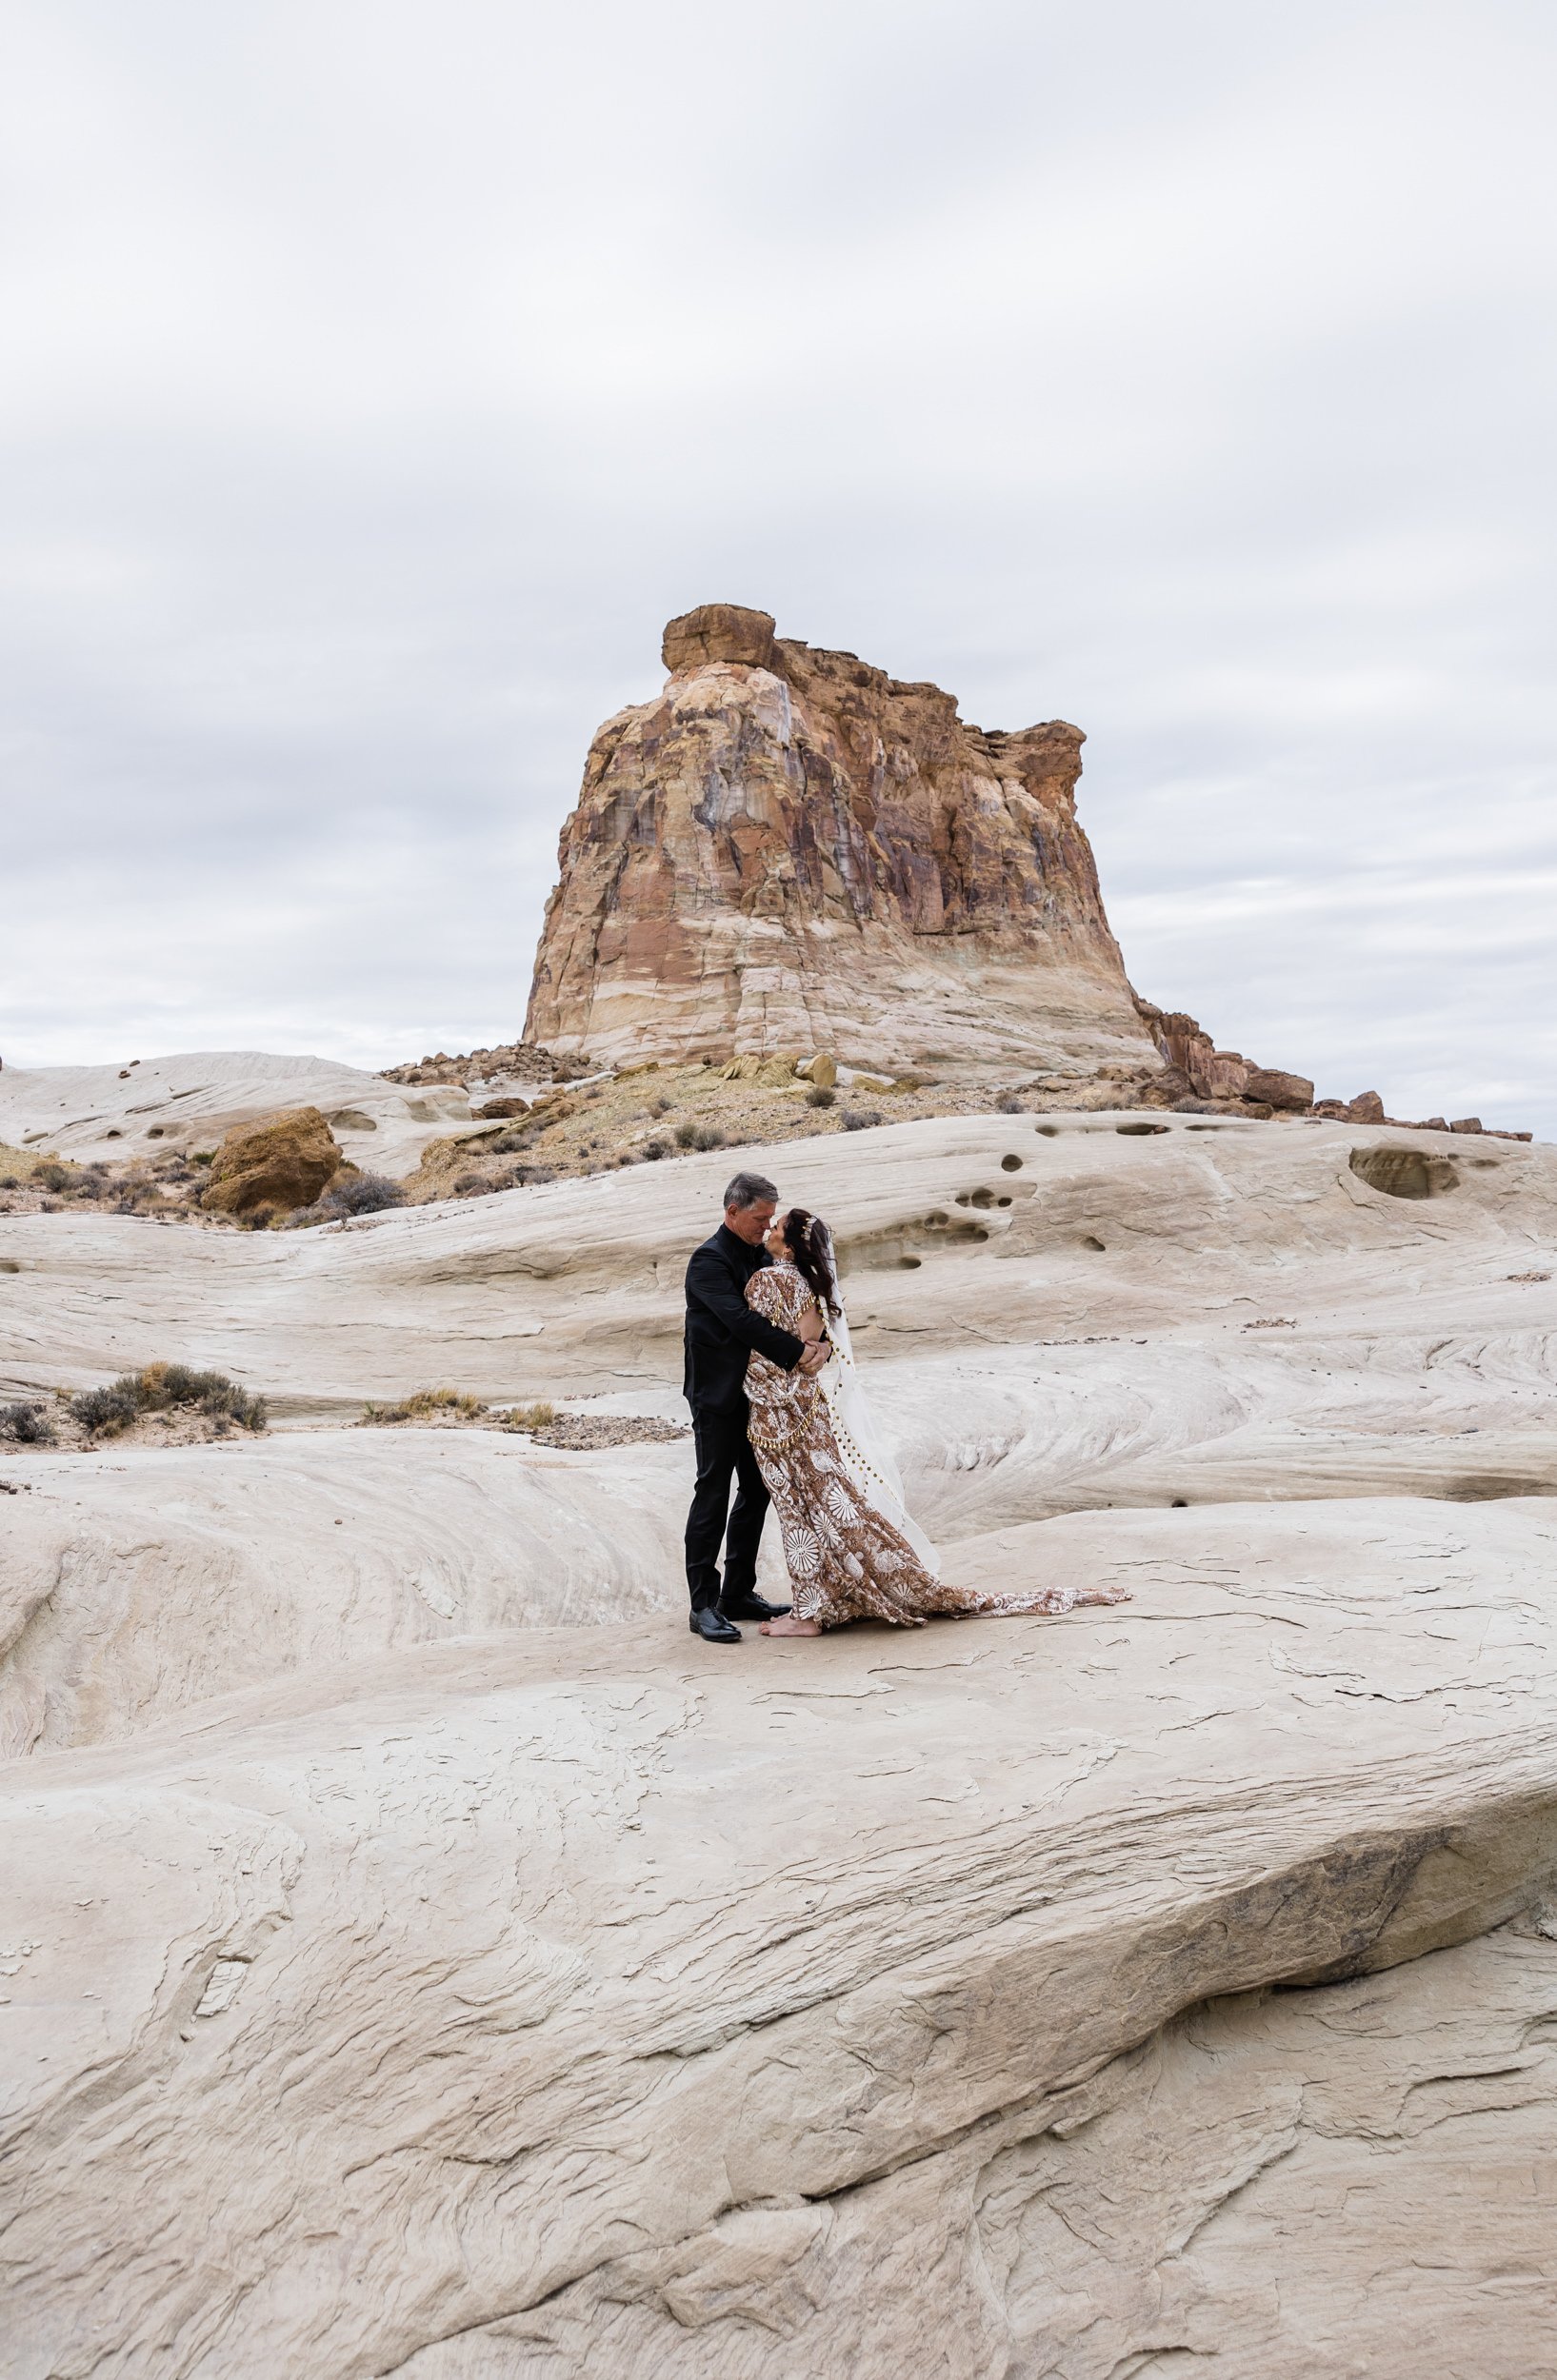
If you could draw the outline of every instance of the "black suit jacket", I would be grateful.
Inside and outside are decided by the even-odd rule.
[[[774,1326],[746,1305],[745,1288],[751,1276],[771,1261],[763,1246],[751,1247],[723,1225],[693,1254],[687,1268],[684,1393],[691,1407],[736,1412],[744,1406],[747,1356],[753,1348],[786,1370],[792,1370],[802,1358],[806,1343],[796,1335]]]

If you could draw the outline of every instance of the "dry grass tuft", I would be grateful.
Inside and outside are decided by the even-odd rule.
[[[510,1408],[503,1417],[503,1423],[506,1428],[529,1433],[553,1427],[557,1419],[556,1408],[549,1400],[538,1400],[529,1405]]]
[[[472,1420],[489,1411],[485,1402],[472,1395],[446,1387],[421,1389],[400,1402],[385,1405],[367,1402],[359,1426],[379,1426],[450,1419]]]

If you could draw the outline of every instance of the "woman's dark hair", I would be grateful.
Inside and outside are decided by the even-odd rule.
[[[829,1317],[835,1319],[840,1312],[830,1234],[822,1220],[802,1208],[792,1206],[784,1217],[781,1233],[792,1261]]]

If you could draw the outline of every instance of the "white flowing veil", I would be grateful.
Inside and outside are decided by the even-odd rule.
[[[877,1424],[855,1366],[848,1325],[840,1289],[835,1291],[839,1310],[836,1318],[828,1317],[828,1331],[835,1353],[819,1377],[831,1413],[838,1448],[856,1492],[908,1542],[931,1577],[940,1577],[940,1558],[936,1548],[907,1509],[900,1472]],[[818,1237],[825,1235],[825,1254],[836,1282],[837,1269],[830,1235],[819,1222],[811,1227]]]

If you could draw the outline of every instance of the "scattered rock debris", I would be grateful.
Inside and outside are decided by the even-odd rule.
[[[660,1443],[685,1439],[692,1435],[689,1427],[648,1417],[603,1415],[560,1415],[551,1424],[532,1430],[529,1434],[537,1444],[575,1451],[592,1451],[631,1443]]]

